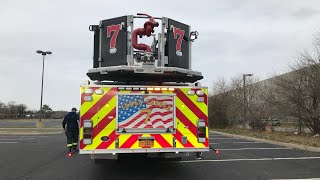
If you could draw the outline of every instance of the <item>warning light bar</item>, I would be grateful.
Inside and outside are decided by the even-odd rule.
[[[122,91],[123,90],[127,90],[140,91],[138,90],[143,91],[147,91],[145,90],[150,91],[173,91],[171,92],[175,91],[175,88],[169,87],[171,88],[165,87],[125,87],[121,86],[123,87],[118,87],[118,90]]]

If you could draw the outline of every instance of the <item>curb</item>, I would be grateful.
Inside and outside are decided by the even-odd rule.
[[[63,131],[57,132],[7,132],[9,131],[1,132],[0,130],[0,135],[46,135],[61,134],[62,132]]]
[[[56,134],[60,134],[64,131],[60,129],[62,128],[0,128],[0,135],[45,135]],[[55,130],[57,131],[49,132],[45,132],[45,130]],[[23,132],[19,132],[19,130],[21,131]],[[31,132],[28,132],[29,131]]]
[[[292,148],[298,149],[305,150],[313,152],[320,152],[320,148],[313,147],[302,145],[295,144],[282,142],[275,141],[263,139],[251,137],[239,135],[226,133],[217,131],[210,131],[208,132],[215,133],[222,135],[226,135],[226,136],[242,138],[248,140],[256,141],[261,142],[272,144],[276,145],[281,146]]]

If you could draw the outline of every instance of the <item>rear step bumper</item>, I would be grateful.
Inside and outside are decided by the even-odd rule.
[[[91,154],[89,155],[98,154],[110,154],[127,153],[172,153],[191,152],[202,152],[209,151],[209,148],[172,148],[168,149],[162,148],[163,149],[151,148],[143,148],[139,149],[122,149],[104,150],[79,150],[79,154]]]
[[[139,157],[143,156],[149,158],[162,158],[169,159],[178,158],[187,157],[191,154],[188,152],[182,152],[180,153],[148,153],[130,154],[91,154],[91,159],[103,159],[116,160],[122,157],[135,157],[139,156]]]

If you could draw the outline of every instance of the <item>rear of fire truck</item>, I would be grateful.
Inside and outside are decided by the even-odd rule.
[[[94,57],[93,68],[89,70],[87,74],[91,81],[81,86],[80,130],[79,153],[91,155],[92,159],[117,159],[119,155],[124,154],[144,153],[150,157],[158,157],[171,158],[188,156],[190,152],[198,152],[209,151],[208,124],[207,87],[201,87],[198,81],[203,78],[200,72],[191,71],[191,44],[197,37],[198,33],[190,30],[190,26],[165,17],[155,18],[146,14],[138,14],[138,16],[124,16],[100,21],[100,25],[91,25],[89,29],[94,32]],[[138,39],[145,36],[153,39],[152,45],[138,43]],[[135,19],[142,19],[146,20],[140,28],[134,28]],[[160,29],[158,34],[155,33],[156,27]]]

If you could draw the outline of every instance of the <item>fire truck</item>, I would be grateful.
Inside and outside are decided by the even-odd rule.
[[[88,70],[87,75],[91,80],[80,86],[81,94],[79,148],[79,154],[91,155],[91,159],[115,159],[124,154],[134,154],[139,153],[152,157],[175,158],[187,156],[191,153],[209,151],[208,120],[208,87],[202,87],[199,80],[203,79],[202,73],[191,70],[191,45],[198,36],[198,31],[191,31],[190,26],[167,17],[153,17],[147,14],[138,14],[130,15],[103,20],[98,25],[89,25],[89,30],[94,33],[93,61],[93,68]],[[142,43],[143,38],[149,40],[150,44]],[[140,20],[141,26],[137,25]]]

